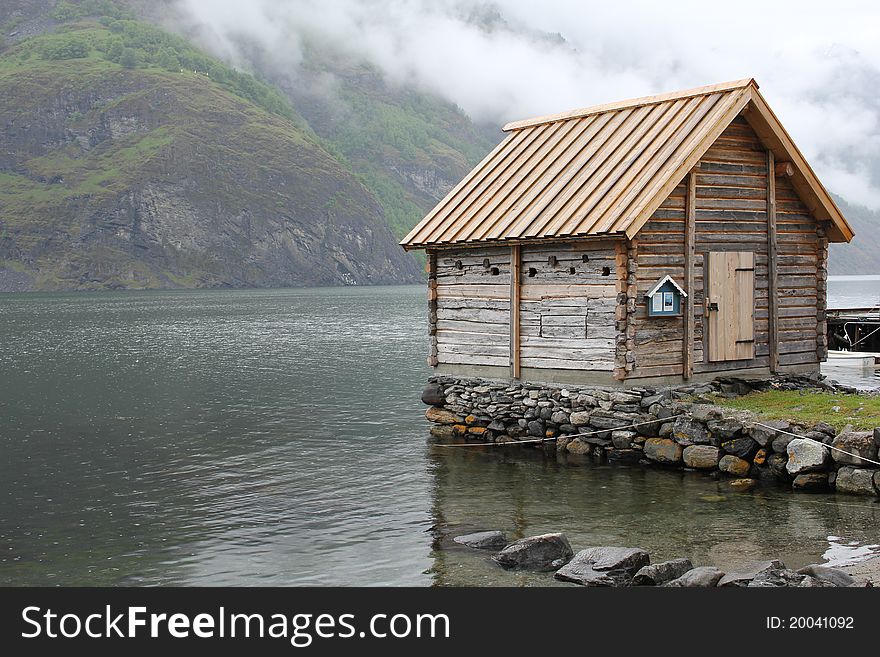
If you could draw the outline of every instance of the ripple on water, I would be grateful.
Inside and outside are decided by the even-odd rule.
[[[598,544],[641,545],[656,559],[687,554],[699,562],[730,565],[752,554],[779,556],[794,566],[821,559],[831,534],[866,546],[877,544],[878,505],[845,505],[826,495],[820,505],[778,489],[733,494],[728,487],[696,475],[569,464],[535,450],[440,450],[429,447],[419,397],[426,375],[423,289],[413,288],[14,295],[2,297],[0,319],[0,414],[7,424],[0,436],[0,584],[351,584],[368,585],[553,584],[546,575],[504,573],[484,555],[451,545],[450,536],[471,529],[504,529],[511,537],[551,530],[566,530],[575,546]]]

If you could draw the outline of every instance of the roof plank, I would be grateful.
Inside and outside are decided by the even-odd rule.
[[[401,242],[405,249],[421,248],[605,236],[634,237],[686,175],[708,152],[723,157],[723,148],[741,148],[737,140],[710,151],[724,130],[742,114],[757,136],[756,148],[770,148],[780,161],[790,161],[794,170],[790,183],[818,219],[832,222],[828,237],[834,241],[850,241],[854,232],[759,92],[755,80],[747,79],[615,103],[507,124],[508,136],[469,173]]]

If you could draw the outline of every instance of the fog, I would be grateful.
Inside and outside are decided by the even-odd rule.
[[[412,85],[458,104],[472,119],[497,123],[609,101],[753,76],[767,99],[827,186],[852,202],[880,208],[880,94],[880,5],[867,2],[821,2],[774,3],[743,0],[734,4],[685,1],[593,3],[564,0],[479,2],[475,0],[232,0],[176,0],[175,10],[167,15],[169,26],[188,32],[210,50],[244,69],[256,52],[280,71],[295,75],[305,40],[329,45],[374,65],[393,84]]]

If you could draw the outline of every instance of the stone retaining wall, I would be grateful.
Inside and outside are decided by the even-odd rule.
[[[880,467],[863,459],[878,460],[880,428],[868,433],[846,430],[838,434],[832,426],[823,422],[807,428],[793,421],[763,420],[748,413],[715,405],[702,396],[715,392],[727,395],[746,394],[756,385],[786,388],[831,387],[814,379],[791,377],[758,384],[736,379],[720,379],[708,384],[670,389],[645,387],[628,389],[546,385],[538,383],[497,381],[436,375],[430,379],[421,399],[430,406],[425,417],[434,424],[430,432],[438,438],[501,443],[530,440],[574,458],[716,472],[736,479],[735,485],[747,487],[766,481],[784,482],[796,490],[834,490],[844,493],[880,496]]]

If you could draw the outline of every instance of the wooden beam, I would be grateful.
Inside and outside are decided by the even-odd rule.
[[[686,219],[684,240],[685,272],[685,289],[687,296],[682,300],[685,305],[683,309],[683,360],[682,375],[685,380],[690,379],[693,374],[694,340],[694,303],[695,285],[694,278],[695,244],[696,185],[696,173],[692,170],[688,175],[687,181],[686,206]]]
[[[777,162],[774,167],[775,174],[779,177],[789,177],[793,176],[795,171],[792,162]]]
[[[767,154],[767,203],[768,241],[768,290],[769,312],[769,329],[768,333],[770,369],[772,373],[777,373],[779,366],[778,321],[778,276],[777,272],[778,250],[777,246],[776,187],[776,168],[773,151],[768,149]]]
[[[510,353],[510,376],[514,379],[520,379],[520,305],[521,289],[520,284],[521,274],[521,249],[519,244],[511,245],[510,290],[509,298],[510,302],[510,319],[509,323],[510,333],[509,341]]]

